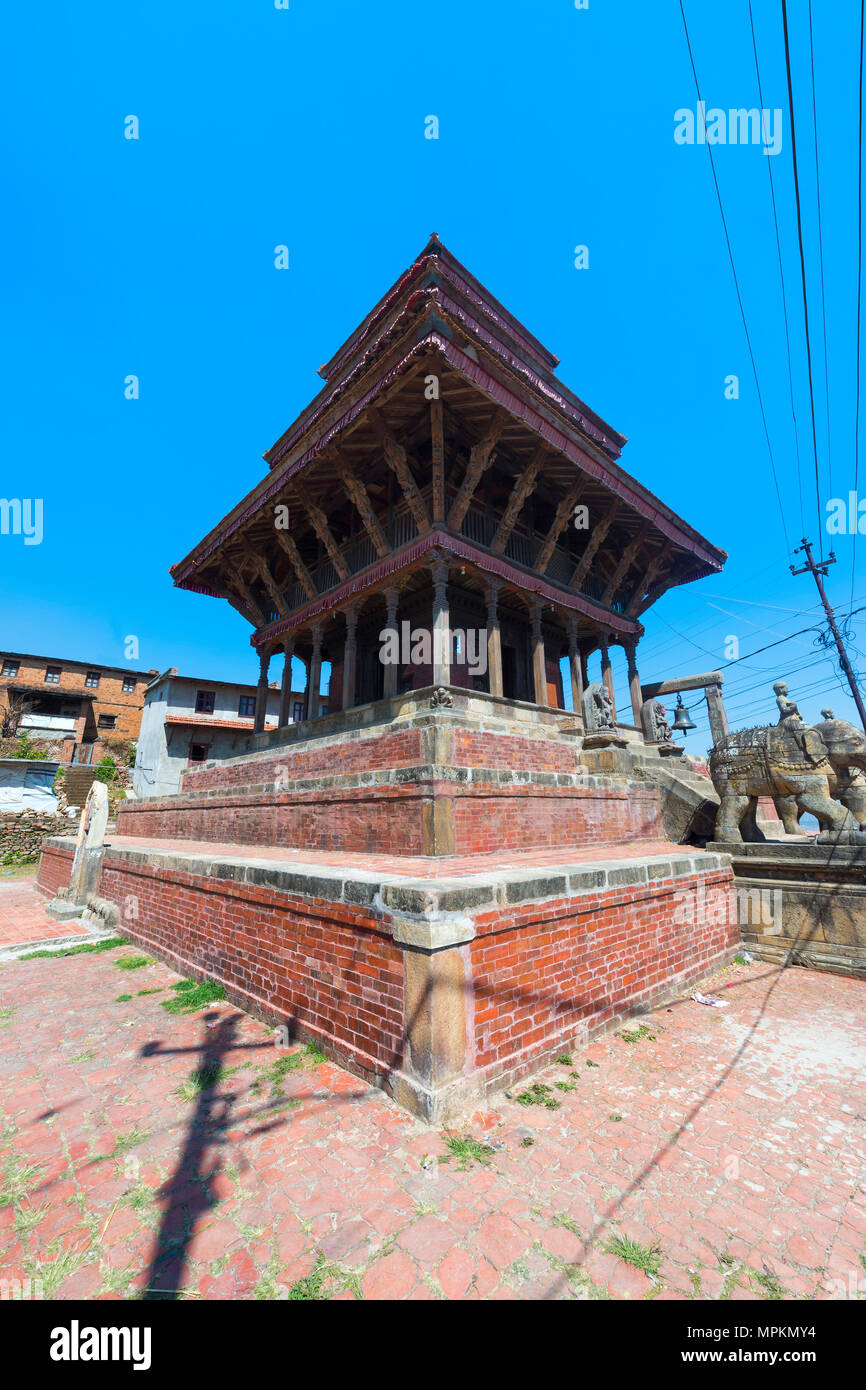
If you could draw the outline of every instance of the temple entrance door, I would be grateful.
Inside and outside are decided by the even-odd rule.
[[[516,687],[516,651],[514,647],[502,644],[501,651],[503,696],[512,700],[517,698]]]

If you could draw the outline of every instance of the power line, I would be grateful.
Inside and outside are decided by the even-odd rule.
[[[828,489],[832,495],[831,418],[829,400],[829,367],[827,343],[827,334],[821,205],[819,166],[819,148],[812,17],[812,0],[808,2],[811,83],[815,164],[816,196],[821,296],[825,389],[825,402],[827,425],[827,445]]]
[[[722,663],[715,669],[725,670],[732,666],[749,661],[760,654],[807,632],[820,630],[823,624],[819,622],[800,629],[741,657]],[[658,618],[679,637],[705,654],[715,658],[715,653],[695,643],[684,634],[680,633],[662,618]],[[843,621],[862,611],[866,611],[866,604],[861,607],[843,615],[841,619]]]
[[[857,296],[856,358],[855,415],[855,473],[854,486],[855,498],[858,490],[859,464],[860,371],[861,363],[861,289],[862,267],[862,172],[864,32],[864,0],[861,0],[860,19],[859,90],[858,181],[858,241]],[[857,527],[855,526],[852,548],[851,594],[854,588],[856,555]]]
[[[823,531],[820,501],[820,490],[812,365],[808,313],[807,288],[797,159],[793,93],[787,13],[787,0],[781,0],[783,21],[785,56],[791,130],[792,160],[797,218],[797,226],[801,273],[810,403],[816,490],[817,522],[819,530],[820,553],[823,560]]]
[[[778,503],[787,553],[791,550],[787,532],[781,495],[757,369],[733,255],[732,247],[718,181],[712,147],[708,142],[706,146],[709,157],[714,185],[722,221],[726,244],[755,383],[756,390]],[[683,0],[680,0],[680,7],[691,68],[697,93],[699,110],[704,110],[685,12]]]
[[[801,526],[805,527],[803,502],[802,473],[798,426],[795,406],[792,361],[787,300],[773,174],[773,159],[767,158],[766,165],[768,172],[780,279],[785,333],[790,401],[794,433]],[[760,106],[762,117],[765,110],[751,0],[748,0],[749,16]]]
[[[864,729],[866,731],[866,704],[857,684],[857,680],[846,651],[844,640],[840,631],[835,613],[827,598],[823,583],[829,565],[835,562],[832,551],[828,559],[816,564],[813,558],[809,541],[804,539],[797,553],[804,552],[807,560],[798,570],[791,566],[791,572],[794,576],[807,572],[814,578],[832,636],[838,652],[840,665],[845,674]]]

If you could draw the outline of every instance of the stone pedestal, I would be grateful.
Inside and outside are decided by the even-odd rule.
[[[596,732],[586,734],[583,741],[584,748],[592,751],[611,748],[625,748],[629,745],[627,738],[615,730],[600,730]]]
[[[738,897],[738,925],[744,943],[757,958],[781,964],[798,964],[832,972],[866,977],[866,836],[858,842],[840,843],[788,840],[782,842],[746,843],[710,842],[708,849],[731,854]]]

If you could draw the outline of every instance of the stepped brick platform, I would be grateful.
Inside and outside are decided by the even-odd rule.
[[[451,706],[432,708],[430,688],[308,723],[251,738],[252,752],[221,764],[189,769],[177,796],[131,802],[119,808],[118,830],[123,835],[160,839],[176,837],[247,844],[420,855],[465,855],[505,849],[568,847],[664,837],[664,825],[658,789],[637,767],[628,776],[589,775],[581,764],[579,727],[569,711],[546,710],[480,693],[453,690]]]
[[[99,895],[115,904],[122,934],[194,977],[220,980],[233,1000],[274,1024],[288,1024],[291,1034],[317,1041],[333,1058],[391,1093],[400,1104],[432,1122],[459,1113],[485,1092],[508,1084],[578,1042],[677,993],[735,951],[739,936],[729,904],[732,878],[728,857],[650,840],[610,847],[440,857],[305,851],[185,840],[143,840],[116,835],[106,847]],[[60,837],[47,843],[40,867],[38,885],[50,894],[68,881],[74,841]]]

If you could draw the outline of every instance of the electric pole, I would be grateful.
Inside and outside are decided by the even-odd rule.
[[[806,562],[800,569],[790,566],[792,575],[796,576],[808,572],[813,575],[837,649],[841,667],[847,679],[865,731],[866,729],[866,708],[847,654],[843,639],[838,627],[833,609],[829,602],[822,581],[822,576],[826,576],[829,564],[835,563],[835,554],[831,551],[827,559],[816,564],[812,555],[811,543],[803,537],[801,545],[794,553],[806,552]]]

